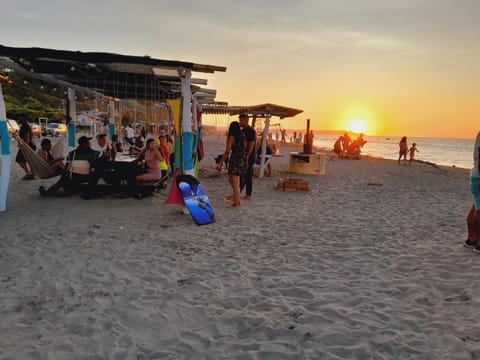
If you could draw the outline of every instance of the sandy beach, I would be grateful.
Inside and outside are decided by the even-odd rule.
[[[480,325],[477,316],[480,303],[480,284],[475,275],[480,272],[480,256],[461,246],[466,238],[466,215],[471,205],[467,170],[416,163],[411,166],[398,166],[396,161],[371,158],[340,160],[328,153],[324,176],[288,174],[288,153],[300,148],[281,147],[282,157],[273,158],[273,177],[255,178],[253,198],[236,209],[228,208],[222,197],[230,193],[226,174],[217,174],[212,157],[223,152],[225,137],[209,136],[205,138],[206,158],[202,161],[199,179],[210,197],[218,220],[215,224],[198,227],[179,205],[165,205],[168,189],[142,200],[105,198],[86,201],[77,196],[42,198],[36,189],[55,180],[21,181],[23,174],[12,158],[12,172],[6,212],[0,213],[0,359],[370,359],[480,359]],[[279,177],[300,177],[310,184],[310,192],[283,192],[275,189]]]

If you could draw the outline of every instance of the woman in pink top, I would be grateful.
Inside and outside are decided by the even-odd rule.
[[[153,138],[147,140],[145,153],[144,154],[144,159],[146,163],[147,169],[147,173],[142,174],[137,176],[136,179],[137,183],[147,182],[152,181],[156,181],[161,179],[161,171],[159,166],[159,162],[165,160],[161,154],[158,150]]]

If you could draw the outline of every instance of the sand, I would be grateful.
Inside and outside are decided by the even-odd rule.
[[[416,163],[411,166],[398,166],[395,161],[367,158],[340,161],[328,153],[325,176],[288,174],[288,153],[296,148],[282,147],[283,157],[273,158],[273,177],[255,178],[253,198],[232,210],[221,198],[230,193],[226,174],[215,173],[213,157],[223,151],[224,138],[212,136],[205,138],[206,155],[199,178],[212,201],[218,222],[198,227],[179,205],[166,205],[167,189],[143,200],[106,198],[87,201],[76,197],[40,198],[36,188],[52,181],[22,181],[20,168],[13,163],[7,211],[0,214],[0,359],[480,359],[479,287],[480,256],[461,246],[466,237],[466,215],[471,205],[467,170]],[[274,189],[279,177],[300,177],[309,182],[310,192],[282,192]]]

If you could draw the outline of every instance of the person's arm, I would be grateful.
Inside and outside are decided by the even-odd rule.
[[[253,150],[255,146],[255,141],[250,141],[248,142],[247,153],[247,158],[249,158],[252,153]]]
[[[47,153],[42,149],[41,149],[37,151],[37,153],[40,157],[46,161],[47,161]]]
[[[221,170],[221,166],[227,158],[229,155],[234,142],[234,137],[232,136],[228,136],[227,141],[226,147],[224,153],[218,162],[217,169],[217,170]]]
[[[164,158],[160,152],[161,151],[155,150],[155,156],[157,160],[162,161],[164,160]]]

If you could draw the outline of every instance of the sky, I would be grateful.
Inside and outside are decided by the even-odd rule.
[[[217,90],[217,100],[227,102],[231,105],[250,105],[272,103],[304,110],[301,115],[280,121],[285,128],[305,128],[307,119],[311,119],[311,127],[316,130],[359,129],[370,135],[384,135],[474,138],[480,129],[480,0],[242,0],[185,0],[181,1],[149,0],[45,0],[34,2],[30,0],[0,0],[0,45],[20,47],[41,47],[65,50],[98,51],[193,62],[227,67],[227,71],[211,74],[194,73],[193,77],[209,79],[207,87]],[[221,126],[234,119],[219,116],[215,121]]]

